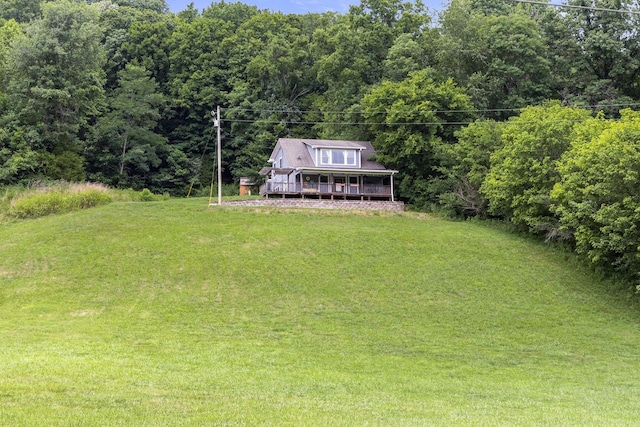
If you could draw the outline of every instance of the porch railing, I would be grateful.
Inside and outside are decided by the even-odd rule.
[[[260,187],[260,195],[273,194],[313,194],[336,195],[380,195],[387,196],[391,195],[391,185],[371,184],[351,185],[349,184],[305,183],[302,187],[300,183],[284,182],[267,182]]]

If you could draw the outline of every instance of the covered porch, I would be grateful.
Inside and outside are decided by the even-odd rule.
[[[284,169],[265,168],[261,173],[268,174],[269,178],[260,188],[260,194],[266,197],[278,197],[285,198],[289,197],[340,200],[387,200],[394,201],[393,182],[393,171],[378,171],[365,173],[353,171],[349,173],[345,171],[320,171],[293,169]]]

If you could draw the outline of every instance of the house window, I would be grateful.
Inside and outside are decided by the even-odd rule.
[[[324,164],[329,164],[329,161],[331,150],[327,150],[323,149],[321,151],[321,163]]]
[[[355,150],[322,149],[320,151],[320,156],[321,164],[326,165],[356,165],[356,154]]]
[[[346,152],[346,164],[349,165],[355,165],[355,151],[351,150],[347,151]]]
[[[336,165],[340,165],[345,164],[345,155],[344,151],[340,150],[331,150],[331,159],[332,159],[331,163]]]

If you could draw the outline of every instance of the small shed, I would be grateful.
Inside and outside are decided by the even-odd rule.
[[[252,194],[251,189],[255,186],[255,182],[250,178],[246,177],[242,177],[240,178],[239,187],[239,195],[242,196],[250,195]]]

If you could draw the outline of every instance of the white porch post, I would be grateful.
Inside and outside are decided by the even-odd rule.
[[[293,192],[295,192],[295,176],[297,175],[294,175],[294,180],[292,184],[291,179],[291,175],[293,172],[294,171],[290,172],[289,172],[287,176],[286,189],[287,192],[292,192],[292,186],[293,188]]]
[[[393,178],[394,174],[392,173],[390,177],[391,189],[391,201],[394,202],[394,180]]]

